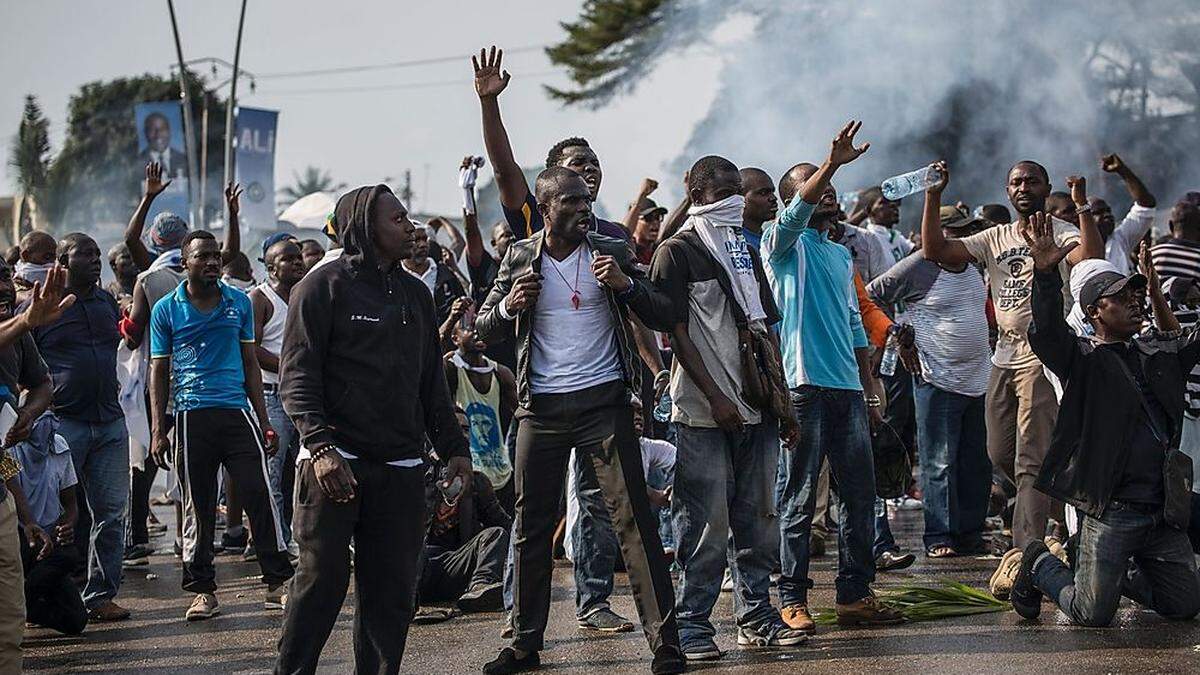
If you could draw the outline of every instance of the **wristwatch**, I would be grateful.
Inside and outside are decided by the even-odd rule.
[[[1076,205],[1076,213],[1078,214],[1091,213],[1093,209],[1091,203],[1087,203],[1082,205]]]

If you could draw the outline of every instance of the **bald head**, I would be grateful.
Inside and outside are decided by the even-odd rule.
[[[795,165],[784,174],[780,179],[778,188],[781,201],[785,204],[790,203],[801,187],[818,169],[816,165],[809,163],[800,163]]]
[[[54,260],[58,244],[53,236],[46,232],[38,230],[34,230],[23,236],[20,241],[20,257],[21,261],[32,264],[47,264]]]

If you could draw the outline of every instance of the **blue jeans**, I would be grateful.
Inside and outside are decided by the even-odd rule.
[[[658,507],[652,504],[650,508],[658,514],[659,522],[659,534],[664,550],[674,550],[676,546],[676,539],[674,535],[670,508]],[[674,472],[661,469],[653,466],[646,477],[646,483],[648,487],[661,491],[672,485]]]
[[[277,434],[278,446],[276,454],[268,459],[268,468],[271,494],[280,515],[280,524],[283,535],[284,542],[290,544],[292,540],[291,528],[293,495],[284,493],[284,480],[285,469],[290,465],[294,469],[300,445],[299,434],[285,411],[277,393],[273,392],[264,395],[269,423]]]
[[[678,440],[672,502],[674,527],[678,537],[677,560],[681,568],[676,608],[681,645],[711,640],[716,633],[709,616],[721,592],[722,575],[728,561],[733,562],[735,620],[739,626],[754,626],[779,620],[779,612],[770,604],[770,577],[780,547],[773,492],[779,452],[778,423],[773,419],[754,425],[746,425],[740,434],[730,434],[718,429],[674,424]]]
[[[872,550],[873,557],[877,558],[885,552],[898,552],[899,548],[890,529],[886,502],[876,496],[874,506],[874,540]]]
[[[915,392],[918,433],[918,448],[924,512],[924,544],[927,550],[940,546],[975,548],[982,544],[982,533],[989,503],[992,470],[986,447],[987,437],[985,421],[985,396],[971,397],[943,390],[924,382],[917,382]]]
[[[1074,572],[1051,554],[1037,562],[1033,570],[1034,585],[1048,595],[1073,622],[1086,626],[1097,627],[1110,625],[1116,611],[1122,594],[1168,619],[1188,620],[1200,613],[1200,580],[1187,534],[1163,524],[1161,515],[1142,512],[1113,501],[1099,519],[1085,515],[1081,524],[1077,564]]]
[[[613,590],[615,564],[619,546],[600,487],[592,471],[584,469],[582,462],[592,462],[586,453],[574,452],[573,456],[579,512],[572,538],[573,547],[572,556],[576,595],[577,618],[583,619],[602,609],[610,609],[609,599]]]
[[[838,543],[838,572],[835,582],[837,603],[848,604],[870,595],[870,583],[874,581],[875,569],[873,554],[875,487],[874,469],[866,407],[861,391],[842,390],[805,385],[792,391],[792,400],[800,426],[800,441],[779,465],[778,485],[782,576],[778,584],[782,607],[807,604],[807,593],[813,583],[809,576],[809,543],[816,498],[816,489],[822,458],[827,456],[840,507]]]
[[[79,506],[89,509],[91,520],[87,556],[88,578],[82,594],[89,609],[116,597],[121,582],[126,510],[129,497],[129,460],[128,437],[123,417],[110,422],[94,423],[63,417],[58,431],[70,447],[75,470],[86,501]]]

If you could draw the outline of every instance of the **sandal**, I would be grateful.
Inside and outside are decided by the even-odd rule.
[[[937,545],[927,549],[927,557],[935,559],[944,558],[957,557],[958,553],[954,548],[948,545]]]

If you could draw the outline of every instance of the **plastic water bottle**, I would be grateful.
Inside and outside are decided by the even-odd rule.
[[[659,422],[665,423],[670,421],[672,406],[672,401],[669,390],[664,390],[655,407],[652,414],[655,420]]]
[[[923,167],[923,168],[893,177],[886,180],[881,184],[881,191],[884,197],[894,201],[928,188],[941,180],[940,171],[932,167]]]
[[[880,365],[880,374],[889,377],[895,374],[898,357],[898,349],[895,335],[890,335],[887,340],[884,353]]]

